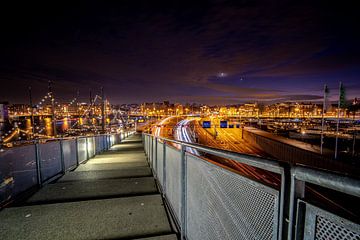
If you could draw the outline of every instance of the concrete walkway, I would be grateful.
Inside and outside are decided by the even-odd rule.
[[[67,173],[55,183],[47,185],[28,199],[24,206],[8,208],[0,212],[0,239],[47,239],[146,239],[173,240],[177,239],[170,225],[164,206],[145,156],[140,135],[133,135],[119,144],[114,146],[108,151],[96,156],[78,167],[75,171]]]

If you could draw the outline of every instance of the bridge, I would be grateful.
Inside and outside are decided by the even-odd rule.
[[[46,142],[34,142],[34,144],[10,149],[0,153],[1,189],[1,200],[4,207],[0,212],[0,239],[289,239],[360,239],[359,208],[355,208],[355,212],[346,214],[321,201],[312,201],[308,196],[314,189],[352,200],[357,204],[360,197],[360,181],[355,178],[295,165],[286,165],[274,160],[261,158],[145,134],[130,133],[60,139]],[[210,160],[205,156],[214,156],[234,161],[245,167],[250,167],[261,173],[272,175],[277,184],[267,184],[253,178],[241,175],[230,169]]]

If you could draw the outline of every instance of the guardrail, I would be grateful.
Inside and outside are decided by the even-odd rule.
[[[0,207],[10,202],[23,193],[27,192],[32,189],[36,189],[41,186],[50,182],[61,176],[66,172],[74,169],[80,164],[101,152],[108,149],[113,145],[119,143],[132,132],[125,132],[117,134],[106,134],[91,136],[83,136],[68,138],[63,138],[34,140],[32,144],[10,148],[0,152]]]
[[[182,239],[316,239],[360,239],[360,229],[359,224],[340,217],[305,201],[304,194],[305,184],[308,183],[352,195],[360,199],[360,181],[342,176],[308,168],[291,166],[275,161],[189,143],[143,134],[143,141],[145,152],[161,192],[180,231]],[[190,148],[200,152],[231,160],[275,174],[281,181],[280,187],[276,189],[260,182],[241,175],[204,158],[190,153]]]

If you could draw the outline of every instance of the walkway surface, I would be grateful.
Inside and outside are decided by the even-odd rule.
[[[146,239],[173,240],[178,239],[172,229],[161,198],[146,159],[141,141],[141,135],[132,135],[120,144],[114,146],[108,151],[96,156],[78,167],[75,171],[67,173],[55,183],[49,184],[29,198],[23,206],[8,208],[0,212],[0,240],[13,239],[49,239],[53,240],[58,239]]]

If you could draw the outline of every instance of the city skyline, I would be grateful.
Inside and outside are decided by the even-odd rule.
[[[34,99],[38,100],[47,90],[48,80],[52,81],[56,99],[65,101],[76,96],[77,89],[82,99],[88,99],[90,87],[96,95],[102,85],[110,102],[115,104],[159,101],[167,99],[173,102],[195,102],[207,104],[233,104],[254,101],[266,102],[279,101],[321,101],[323,85],[328,84],[330,91],[330,100],[337,101],[339,81],[343,81],[349,100],[359,96],[360,57],[359,36],[356,25],[359,19],[352,5],[340,6],[324,1],[316,2],[300,2],[292,4],[254,1],[200,1],[196,3],[178,2],[137,2],[123,1],[119,3],[92,2],[87,4],[55,5],[41,4],[42,10],[37,5],[7,6],[7,13],[2,16],[1,24],[3,31],[0,48],[2,53],[0,62],[1,100],[17,103],[27,102],[27,87],[32,86]]]

